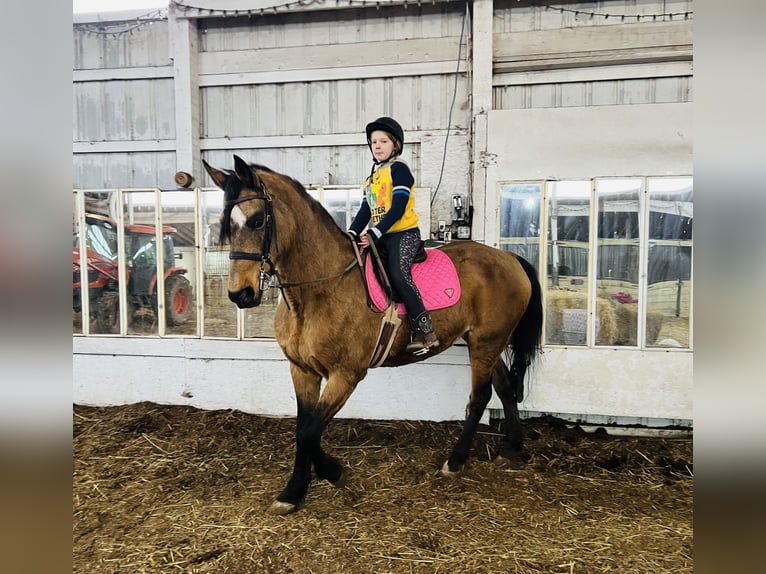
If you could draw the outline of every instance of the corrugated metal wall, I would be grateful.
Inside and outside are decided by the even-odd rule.
[[[453,58],[455,67],[465,5],[455,1],[434,4],[365,8],[198,20],[200,77],[209,76],[200,86],[200,145],[203,157],[215,165],[228,166],[233,153],[291,175],[304,183],[358,184],[370,170],[370,155],[364,141],[363,126],[376,117],[387,114],[397,118],[409,134],[420,133],[405,145],[405,157],[423,187],[437,183],[420,181],[420,135],[445,134],[455,83],[453,64],[444,67],[446,73],[420,72],[416,64]],[[76,188],[171,186],[176,169],[172,141],[175,137],[173,77],[168,78],[89,80],[75,81],[74,142],[83,145],[93,142],[151,143],[164,149],[135,149],[135,145],[115,146],[113,151],[79,149],[74,158]],[[121,35],[95,34],[93,26],[75,26],[76,71],[103,69],[171,66],[167,21]],[[451,126],[466,134],[470,124],[468,75],[460,72]],[[244,84],[222,85],[218,74],[255,73]],[[225,140],[231,138],[281,138],[271,146],[268,139],[226,148]],[[466,166],[452,163],[447,168],[463,175],[463,192],[468,186]],[[461,59],[466,59],[470,23],[466,20]],[[354,77],[360,66],[373,70],[378,77]],[[330,66],[342,71],[330,79],[323,79]],[[303,145],[298,140],[308,134],[321,137]],[[461,156],[468,157],[468,140],[463,135]],[[321,146],[323,136],[345,135],[344,140],[330,139]],[[410,76],[401,66],[414,66]],[[274,71],[282,74],[270,80],[267,76]],[[109,26],[100,26],[105,32],[115,29]]]
[[[108,22],[78,24],[74,26],[74,66],[75,70],[117,68],[127,68],[149,66],[170,66],[168,27],[166,19],[149,22],[143,26],[134,28],[125,33],[121,31],[128,29],[128,25],[116,26]]]
[[[636,52],[643,47],[645,54],[643,58],[670,61],[674,54],[678,61],[691,60],[691,48],[684,54],[673,42],[681,44],[670,17],[657,15],[675,13],[675,25],[686,21],[693,8],[691,0],[613,1],[519,8],[514,0],[496,0],[494,4],[493,31],[496,37],[514,35],[513,46],[496,49],[493,109],[519,109],[574,106],[589,106],[692,102],[691,65],[662,69],[654,63],[641,63],[641,54],[627,54],[630,49]],[[578,35],[577,46],[567,45],[565,39],[558,45],[555,32],[601,27],[589,36]],[[586,69],[579,77],[602,76],[597,79],[578,80],[578,73],[548,73],[548,82],[543,75],[546,69]],[[670,36],[665,55],[648,54]],[[624,39],[623,30],[632,35],[645,35],[646,41]],[[535,72],[531,74],[501,74],[507,68]],[[592,49],[590,66],[586,56],[577,52]],[[521,65],[526,58],[538,63],[527,66]],[[535,44],[525,49],[521,44],[528,40]],[[553,31],[554,35],[533,33]],[[644,15],[641,21],[630,16]],[[598,15],[613,14],[611,19]],[[606,73],[597,73],[600,65]],[[568,56],[572,63],[563,62]],[[512,63],[504,66],[503,59]],[[621,57],[625,63],[621,68]]]
[[[611,0],[595,2],[539,2],[540,6],[519,5],[519,0],[494,0],[494,20],[493,27],[495,33],[510,32],[521,32],[597,26],[609,26],[625,22],[637,22],[630,16],[641,15],[644,21],[657,21],[654,15],[671,13],[682,14],[675,17],[676,21],[683,18],[684,13],[693,11],[693,0]],[[611,19],[595,16],[598,14],[612,14]],[[627,19],[620,19],[623,14]],[[589,16],[594,12],[594,17]]]
[[[293,176],[304,183],[356,184],[366,175],[371,161],[362,134],[364,123],[380,115],[394,115],[412,136],[404,151],[421,187],[434,187],[444,174],[444,188],[450,192],[468,192],[472,158],[470,53],[472,24],[463,2],[442,0],[432,4],[316,10],[246,16],[204,17],[191,21],[198,41],[200,154],[215,165],[230,165],[233,152]],[[493,108],[508,109],[684,102],[692,101],[690,23],[651,18],[653,14],[691,12],[693,3],[687,0],[617,1],[560,4],[564,12],[507,0],[495,0],[493,10]],[[171,57],[174,49],[168,19],[137,26],[115,23],[75,24],[74,141],[74,185],[80,188],[174,186],[173,177],[178,167],[176,156],[176,90]],[[584,12],[646,15],[641,23],[576,14],[576,9]],[[449,214],[449,192],[441,193],[434,205],[434,220]],[[451,128],[445,174],[440,173],[446,128]],[[464,63],[455,84],[459,41],[465,24],[460,56]],[[454,89],[455,105],[448,125]]]
[[[690,76],[663,78],[644,78],[640,79],[578,82],[507,86],[496,87],[494,91],[494,109],[517,109],[580,106],[618,105],[664,103],[678,103],[692,101],[692,84]]]
[[[370,154],[364,142],[363,125],[382,114],[395,117],[408,132],[445,130],[455,84],[454,74],[401,75],[400,66],[448,57],[456,60],[463,15],[462,3],[443,3],[434,5],[402,6],[307,13],[266,15],[261,17],[200,21],[201,70],[206,73],[238,71],[251,74],[251,84],[202,87],[201,94],[202,138],[347,135],[343,143],[313,139],[314,145],[300,148],[300,141],[281,148],[259,147],[236,152],[244,157],[290,175],[305,183],[359,184],[370,169]],[[467,129],[470,125],[467,75],[460,73],[456,101],[461,103],[452,115],[452,128]],[[436,183],[423,180],[420,168],[420,144],[410,136],[404,155],[421,186]],[[218,165],[230,165],[232,149],[204,151],[205,159]],[[361,67],[377,67],[381,77],[354,77]],[[257,49],[244,61],[236,51]],[[329,69],[333,65],[337,79],[322,79]],[[274,70],[280,73],[276,82],[263,77]]]
[[[166,19],[153,21],[129,31],[131,24],[91,23],[74,26],[74,56],[75,78],[73,85],[73,140],[75,144],[87,145],[99,142],[114,142],[116,151],[104,152],[76,153],[73,158],[74,186],[81,188],[170,186],[175,172],[175,139],[174,86],[169,48],[168,23]],[[140,77],[144,75],[152,76],[151,69],[166,77]],[[157,150],[158,142],[165,142],[165,150]],[[135,78],[123,78],[127,75],[139,76]],[[138,69],[143,73],[131,73]]]

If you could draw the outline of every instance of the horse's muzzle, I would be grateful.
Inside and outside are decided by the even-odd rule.
[[[238,291],[229,291],[228,294],[230,300],[242,309],[255,307],[259,305],[261,301],[261,294],[260,290],[256,295],[254,288],[248,286]]]

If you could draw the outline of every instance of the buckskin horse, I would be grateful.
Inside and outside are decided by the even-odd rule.
[[[380,331],[381,314],[369,306],[366,287],[358,268],[354,244],[317,200],[313,199],[299,182],[263,166],[249,164],[234,154],[234,171],[215,168],[203,161],[206,171],[224,194],[224,207],[221,216],[221,241],[230,243],[229,297],[240,309],[260,305],[262,291],[275,275],[282,293],[274,319],[276,340],[288,359],[297,402],[295,465],[288,482],[268,511],[273,514],[285,515],[298,509],[308,490],[314,469],[316,476],[340,487],[346,482],[347,471],[338,460],[324,451],[320,442],[325,429],[366,375]],[[539,355],[543,315],[540,284],[533,266],[518,255],[471,241],[451,242],[438,248],[454,262],[462,293],[455,305],[432,311],[433,325],[441,345],[424,357],[405,353],[410,333],[408,325],[398,331],[383,366],[394,367],[419,361],[445,350],[462,338],[468,345],[471,374],[471,388],[462,431],[441,471],[446,477],[458,473],[467,460],[473,437],[494,388],[504,407],[506,427],[500,457],[518,465],[522,448],[521,426],[516,402],[523,398],[524,379],[528,368]]]

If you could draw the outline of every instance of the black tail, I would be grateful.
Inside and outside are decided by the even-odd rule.
[[[542,292],[537,273],[534,267],[522,257],[518,256],[519,261],[526,273],[530,281],[532,291],[530,299],[526,309],[512,336],[509,351],[513,352],[507,356],[511,376],[516,380],[516,398],[519,403],[523,398],[524,390],[523,383],[527,369],[538,357],[541,351],[541,343],[543,320]]]

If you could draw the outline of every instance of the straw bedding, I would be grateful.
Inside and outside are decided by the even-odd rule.
[[[73,410],[73,571],[79,573],[376,573],[692,573],[692,444],[690,439],[630,438],[588,433],[554,420],[525,421],[526,464],[518,471],[490,461],[501,442],[499,423],[480,427],[467,468],[458,478],[443,478],[438,472],[461,428],[460,423],[370,421],[335,419],[325,434],[325,447],[352,469],[346,488],[337,489],[323,481],[313,481],[304,507],[295,514],[280,518],[264,513],[286,481],[292,465],[294,420],[253,416],[237,411],[203,411],[189,407],[142,404],[104,408],[75,406]]]

